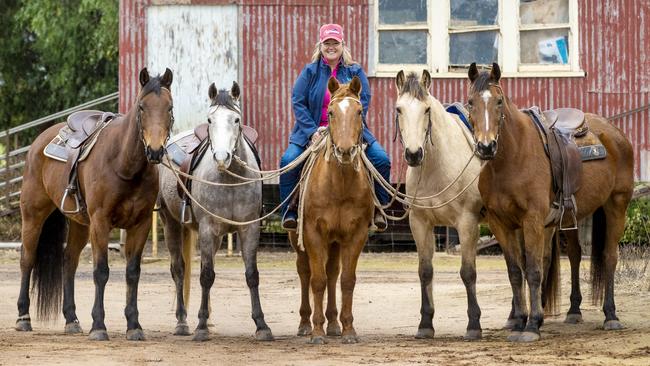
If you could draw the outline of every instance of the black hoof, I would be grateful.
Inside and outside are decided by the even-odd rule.
[[[482,337],[482,330],[480,329],[475,329],[471,330],[467,330],[463,338],[465,339],[463,340],[471,341],[480,340]]]
[[[209,340],[209,331],[206,329],[197,330],[199,329],[195,330],[194,336],[192,340],[195,341],[200,342]]]
[[[187,336],[191,335],[191,333],[188,325],[186,324],[188,323],[178,323],[173,334],[179,336]]]
[[[133,329],[131,330],[127,330],[126,336],[127,340],[134,341],[144,341],[145,337],[144,333],[142,329]]]
[[[357,336],[355,335],[344,335],[342,338],[342,343],[345,344],[355,344],[359,342],[359,340]]]
[[[416,339],[433,339],[434,337],[435,332],[433,328],[419,328],[415,336]]]
[[[581,314],[567,314],[566,319],[565,317],[564,323],[571,324],[576,324],[584,322]]]
[[[620,330],[625,328],[622,323],[618,320],[607,320],[609,321],[605,321],[603,326],[604,328],[604,330]]]
[[[297,336],[304,336],[311,335],[312,331],[312,328],[310,324],[306,324],[304,325],[300,325],[297,334]]]
[[[336,323],[330,323],[332,324],[328,324],[326,332],[327,336],[335,337],[337,336],[341,336],[341,330],[340,326]]]
[[[89,335],[89,340],[98,341],[105,341],[109,340],[109,337],[107,332],[108,331],[99,329],[100,330],[92,330]]]
[[[266,328],[268,329],[264,329],[256,331],[255,335],[255,339],[258,341],[274,341],[274,338],[270,329]]]
[[[79,334],[83,333],[83,331],[78,321],[74,321],[66,324],[64,330],[65,334]]]
[[[323,345],[327,343],[326,339],[322,336],[312,336],[309,341],[310,344],[321,345]]]

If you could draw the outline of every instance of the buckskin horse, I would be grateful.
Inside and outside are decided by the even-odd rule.
[[[329,79],[328,88],[332,96],[328,109],[329,125],[326,148],[319,152],[308,179],[300,184],[307,184],[304,194],[304,213],[302,218],[304,251],[297,246],[298,238],[296,232],[290,232],[290,241],[297,253],[297,267],[301,284],[301,298],[299,336],[311,333],[310,344],[325,344],[323,304],[324,292],[327,287],[327,335],[332,336],[342,335],[342,343],[358,343],[358,338],[353,325],[352,306],[358,258],[366,241],[374,210],[371,188],[368,181],[366,169],[361,161],[362,106],[360,101],[361,81],[355,76],[348,85],[340,85],[334,77]],[[342,303],[340,316],[342,332],[337,320],[336,287],[340,271]],[[309,291],[310,285],[314,297],[313,330],[309,318],[311,311],[309,303]]]
[[[214,255],[220,247],[224,234],[236,232],[245,267],[246,282],[249,288],[252,308],[252,317],[256,325],[256,340],[273,341],[272,331],[265,322],[259,295],[259,274],[257,264],[257,250],[259,242],[260,225],[258,221],[262,207],[262,185],[259,174],[251,172],[260,169],[253,147],[244,137],[244,127],[239,104],[240,89],[237,83],[233,83],[231,90],[217,90],[214,84],[210,85],[208,93],[211,101],[207,124],[201,125],[194,130],[179,134],[203,140],[197,149],[205,152],[192,171],[195,180],[189,188],[191,195],[198,201],[191,204],[192,219],[185,222],[189,215],[183,218],[182,201],[178,191],[176,173],[168,169],[162,170],[160,176],[161,216],[164,223],[165,240],[170,252],[172,276],[176,285],[177,315],[176,335],[190,335],[186,320],[186,301],[189,294],[189,276],[192,262],[187,254],[196,243],[197,235],[201,254],[201,269],[200,280],[202,292],[198,323],[193,340],[202,341],[209,339],[208,318],[210,314],[209,303],[209,294],[215,279],[214,264]],[[212,214],[240,222],[250,222],[244,225],[235,225],[213,216]],[[204,182],[214,182],[223,185],[217,188]],[[251,180],[250,184],[243,184],[240,177]],[[250,167],[246,169],[241,162]]]
[[[132,108],[123,116],[118,116],[104,128],[87,158],[77,166],[78,188],[82,198],[73,213],[71,197],[64,200],[71,162],[66,163],[45,157],[43,150],[65,124],[61,123],[49,128],[35,139],[27,155],[20,203],[22,218],[21,282],[16,330],[31,331],[29,287],[32,273],[35,287],[38,291],[38,314],[45,319],[57,314],[61,305],[61,290],[63,286],[63,313],[66,320],[65,333],[82,333],[77,319],[74,298],[74,277],[81,252],[90,237],[94,267],[95,299],[92,311],[93,323],[89,336],[90,340],[108,340],[104,317],[104,290],[109,277],[108,256],[109,233],[112,228],[124,228],[127,234],[125,247],[127,292],[126,296],[127,340],[144,340],[144,333],[138,320],[137,295],[142,252],[151,226],[151,215],[158,192],[158,170],[154,165],[160,163],[173,122],[173,104],[170,90],[173,74],[168,68],[162,76],[151,77],[145,67],[139,74],[139,81],[142,88]]]
[[[559,269],[557,241],[546,241],[555,224],[548,222],[556,195],[550,162],[534,121],[510,101],[499,84],[501,70],[495,62],[490,72],[479,72],[475,64],[470,65],[468,74],[471,85],[469,93],[470,118],[474,129],[477,155],[486,162],[479,179],[479,190],[487,211],[489,225],[501,245],[506,261],[513,294],[513,327],[508,340],[523,342],[539,340],[544,313],[542,298],[547,306],[555,303],[559,289]],[[603,309],[605,316],[604,328],[608,330],[623,328],[615,313],[614,292],[614,275],[618,254],[618,241],[624,230],[626,210],[633,191],[633,151],[631,145],[622,132],[598,115],[586,113],[583,120],[591,133],[598,138],[606,150],[606,157],[579,163],[573,172],[565,170],[562,174],[571,180],[574,192],[575,221],[593,214],[591,269],[592,279],[592,299],[595,303],[604,300]],[[567,322],[581,321],[580,306],[579,274],[580,248],[576,229],[566,231],[572,276],[571,307],[567,316]],[[530,314],[524,302],[524,276],[529,288]],[[515,232],[518,227],[522,229],[520,235]]]
[[[430,74],[424,70],[419,81],[415,72],[405,77],[403,70],[398,73],[395,80],[397,92],[396,109],[396,122],[404,148],[404,158],[409,166],[406,175],[406,193],[413,196],[430,197],[413,202],[423,206],[436,207],[444,201],[448,204],[435,208],[420,208],[412,205],[409,215],[409,223],[417,248],[419,260],[418,272],[421,284],[421,320],[415,338],[430,338],[434,336],[433,320],[434,310],[432,285],[433,275],[432,261],[435,247],[433,232],[434,225],[452,226],[457,229],[460,237],[462,261],[460,273],[467,293],[469,319],[464,339],[473,340],[481,338],[480,311],[476,296],[476,247],[479,236],[479,222],[485,220],[481,214],[482,202],[475,179],[480,171],[480,161],[473,158],[473,142],[470,131],[456,115],[447,112],[441,103],[428,92],[431,82]]]

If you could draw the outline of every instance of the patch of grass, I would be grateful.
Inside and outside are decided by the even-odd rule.
[[[617,285],[632,289],[645,289],[650,290],[650,248],[646,246],[628,245],[624,245],[619,248],[619,258],[615,275],[615,281]]]
[[[21,218],[19,214],[17,215],[11,215],[0,217],[0,241],[10,241],[8,242],[20,241],[21,237]]]

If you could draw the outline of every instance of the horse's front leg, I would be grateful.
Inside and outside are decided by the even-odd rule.
[[[432,287],[433,275],[433,266],[432,261],[434,253],[434,249],[435,241],[433,237],[433,228],[422,215],[418,215],[415,211],[410,214],[409,221],[410,227],[415,241],[418,254],[418,271],[421,289],[421,309],[420,307],[421,320],[415,338],[421,339],[428,338],[433,338],[435,333],[433,325],[434,307],[434,303]]]
[[[327,285],[327,275],[325,265],[327,261],[328,253],[328,244],[317,233],[315,229],[308,223],[304,225],[305,247],[309,260],[309,265],[311,272],[310,284],[314,299],[314,307],[312,319],[313,329],[311,334],[310,343],[315,344],[322,344],[326,343],[324,327],[325,318],[323,310],[323,305],[324,295]]]
[[[131,228],[127,229],[127,233],[125,249],[125,255],[127,263],[126,272],[127,292],[125,312],[124,312],[127,319],[127,331],[126,336],[128,340],[145,340],[144,333],[138,319],[139,315],[137,304],[137,300],[138,288],[141,270],[141,262],[142,254],[151,226],[152,222],[147,214],[137,225]]]
[[[540,328],[543,323],[544,317],[544,310],[542,304],[542,282],[545,276],[544,269],[544,255],[546,247],[548,243],[545,239],[543,221],[538,219],[530,219],[524,221],[523,227],[525,258],[525,269],[526,279],[529,289],[530,312],[526,326],[523,332],[517,340],[520,342],[527,342],[539,340],[540,336]]]
[[[564,323],[574,324],[580,323],[583,321],[580,307],[582,301],[582,297],[580,287],[580,265],[582,253],[579,238],[578,230],[564,231],[567,241],[567,254],[570,262],[571,272],[571,281],[570,308],[567,314]]]
[[[340,244],[335,243],[330,245],[328,259],[326,264],[327,282],[327,298],[326,317],[328,322],[326,332],[328,336],[341,336],[341,328],[337,319],[338,313],[336,300],[337,284],[340,271]]]
[[[356,270],[358,259],[367,239],[367,232],[364,230],[360,230],[353,234],[350,241],[341,245],[341,265],[342,269],[341,276],[341,283],[342,303],[340,316],[342,325],[342,339],[343,343],[358,343],[358,339],[356,331],[353,325],[353,318],[352,309],[354,288],[356,284]]]
[[[69,219],[69,228],[67,242],[64,252],[63,289],[63,313],[66,321],[65,328],[65,333],[70,334],[81,333],[83,332],[76,314],[75,298],[74,297],[75,275],[78,265],[80,254],[88,242],[89,232],[89,228]]]
[[[468,317],[468,323],[466,332],[464,338],[467,340],[479,340],[482,336],[482,331],[480,323],[481,311],[477,301],[476,290],[476,247],[479,235],[478,222],[474,217],[461,220],[457,228],[459,233],[461,246],[461,264],[460,275],[465,286],[467,295],[468,307],[467,311]]]
[[[257,252],[260,228],[258,223],[253,224],[242,228],[238,231],[238,238],[242,251],[242,255],[245,267],[245,272],[246,282],[250,292],[252,309],[252,317],[256,325],[255,339],[263,341],[270,341],[274,339],[271,331],[264,319],[264,314],[262,310],[259,293],[259,273],[257,265]]]
[[[312,313],[310,302],[310,289],[311,271],[309,265],[309,259],[306,250],[302,250],[297,247],[298,238],[295,231],[290,231],[289,234],[290,242],[297,254],[296,263],[296,267],[300,282],[301,294],[301,302],[299,311],[300,317],[300,321],[297,336],[303,336],[310,335],[312,331],[312,327],[310,318]]]
[[[104,298],[105,287],[109,277],[108,254],[108,240],[111,227],[108,221],[102,218],[106,217],[100,213],[95,213],[94,217],[91,217],[90,236],[93,258],[93,276],[95,287],[95,297],[92,312],[93,323],[89,336],[89,340],[107,340],[109,339],[104,320],[105,319]]]
[[[198,237],[201,256],[201,263],[200,282],[202,291],[200,308],[198,314],[199,322],[195,330],[193,340],[196,341],[205,341],[209,339],[208,320],[210,313],[210,291],[215,279],[214,265],[215,245],[220,245],[223,235],[214,236],[211,230],[210,222],[206,220],[199,223]]]

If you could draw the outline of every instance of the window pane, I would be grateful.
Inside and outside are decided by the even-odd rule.
[[[450,34],[450,65],[467,65],[475,62],[478,64],[491,64],[498,61],[498,31],[485,31],[483,32],[472,32],[466,33]]]
[[[427,17],[426,0],[379,0],[379,24],[398,24],[421,23],[427,23]]]
[[[520,0],[520,14],[521,24],[563,24],[569,22],[569,13],[568,0]]]
[[[379,31],[379,63],[396,64],[406,63],[407,64],[427,64],[427,31]]]
[[[498,5],[498,0],[450,0],[451,10],[451,27],[473,26],[480,25],[497,25]]]
[[[567,64],[569,56],[568,51],[568,29],[553,29],[551,30],[523,31],[520,34],[520,55],[521,63],[536,64]]]

